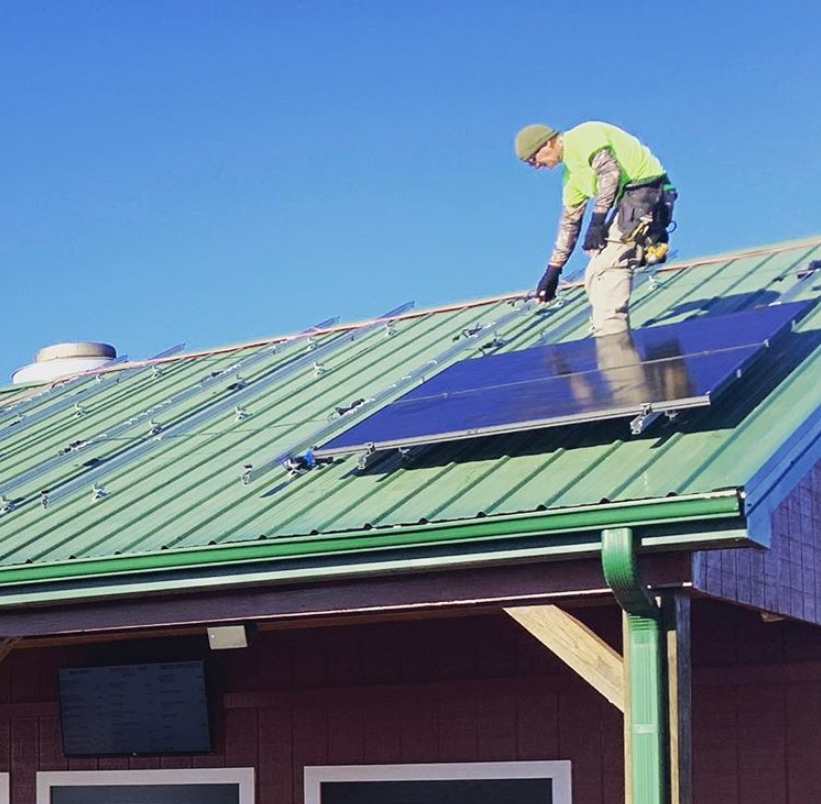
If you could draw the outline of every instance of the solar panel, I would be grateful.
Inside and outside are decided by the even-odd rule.
[[[316,457],[435,443],[477,436],[625,417],[637,417],[633,432],[640,432],[647,417],[709,404],[774,338],[809,309],[810,303],[802,302],[759,308],[722,316],[695,319],[677,324],[637,329],[621,335],[592,338],[478,358],[459,362],[316,450]]]

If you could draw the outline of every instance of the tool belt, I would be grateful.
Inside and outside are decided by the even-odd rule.
[[[673,222],[673,209],[678,195],[666,174],[646,181],[626,185],[615,213],[617,223],[622,235],[622,242],[628,243],[635,242],[640,244],[655,243],[667,243],[669,239],[669,228]]]

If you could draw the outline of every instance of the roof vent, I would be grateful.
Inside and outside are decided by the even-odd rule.
[[[12,376],[12,383],[17,384],[28,383],[47,382],[99,368],[117,357],[116,349],[109,344],[92,342],[77,342],[51,345],[38,351],[35,357],[35,362],[16,371]]]

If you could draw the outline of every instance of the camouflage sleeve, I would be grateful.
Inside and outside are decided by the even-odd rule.
[[[622,175],[620,166],[610,150],[605,148],[596,153],[591,161],[591,165],[597,176],[597,194],[594,207],[594,213],[606,213],[612,208],[617,197]]]
[[[587,205],[586,202],[576,207],[563,207],[557,238],[549,263],[559,268],[563,267],[569,259],[578,239],[582,224],[582,220]]]

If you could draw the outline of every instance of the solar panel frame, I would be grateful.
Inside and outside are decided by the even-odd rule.
[[[534,389],[535,366],[526,367],[532,376],[511,383],[460,388],[459,382],[482,369],[485,375],[493,374],[496,367],[514,362],[538,364],[547,355],[559,356],[569,353],[584,367],[583,371],[545,376],[535,381],[553,385],[552,391],[564,383],[587,381],[592,377],[612,382],[619,371],[629,375],[639,364],[625,364],[602,371],[595,359],[606,339],[588,338],[547,347],[539,347],[457,363],[315,450],[315,455],[320,458],[359,452],[370,452],[567,425],[667,413],[709,405],[743,371],[759,356],[770,342],[810,309],[811,303],[798,302],[759,309],[757,324],[762,325],[761,334],[748,338],[743,330],[733,330],[732,325],[755,319],[756,312],[750,311],[633,331],[641,348],[660,347],[670,335],[685,339],[682,353],[640,362],[641,372],[645,377],[650,369],[658,374],[667,368],[670,375],[676,361],[680,363],[678,382],[683,376],[689,382],[696,366],[705,366],[713,373],[705,384],[671,398],[638,398],[622,404],[603,404],[591,410],[578,409],[571,413],[530,416],[524,415],[502,422],[487,416],[484,424],[474,424],[483,414],[458,414],[468,396],[473,395],[478,406],[489,405],[492,396],[501,407],[506,398],[502,389],[518,384],[533,397],[539,395]],[[699,333],[703,336],[706,329],[715,345],[723,338],[730,341],[727,347],[696,351]],[[459,421],[461,426],[442,426],[436,431],[421,420],[437,416],[437,423]],[[533,401],[511,391],[506,401],[515,401],[522,407]]]

